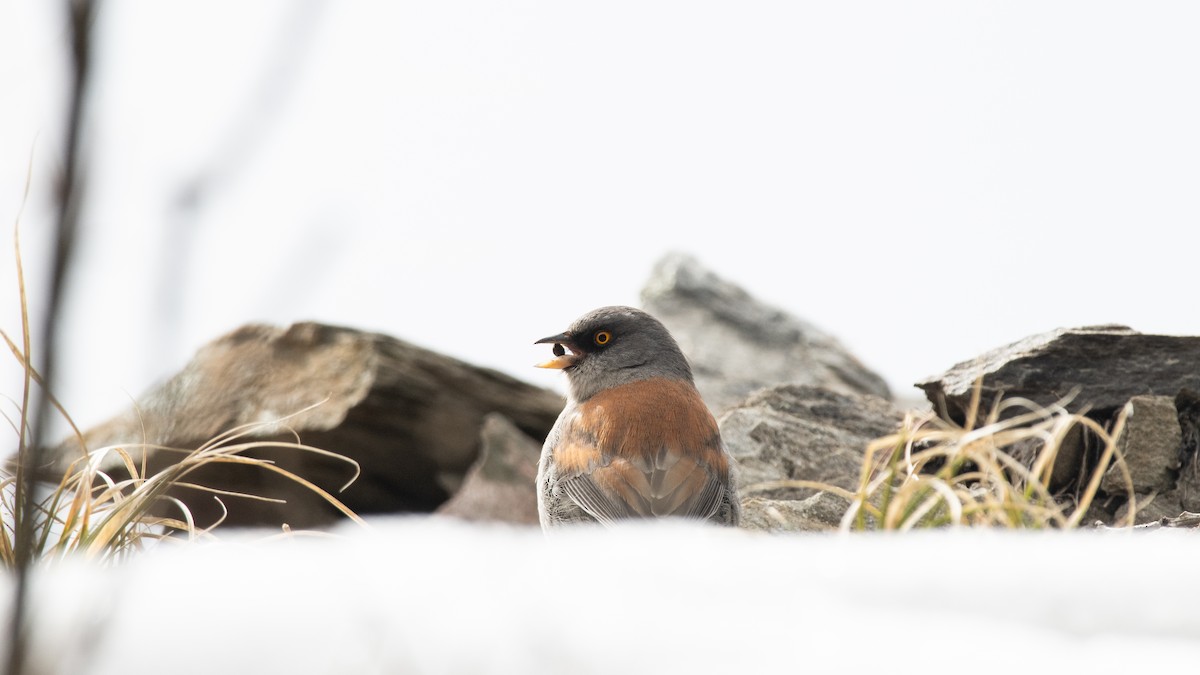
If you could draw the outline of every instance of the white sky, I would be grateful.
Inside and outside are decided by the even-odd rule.
[[[95,424],[183,364],[200,344],[245,322],[311,319],[382,331],[552,387],[558,380],[529,366],[545,352],[529,344],[597,305],[633,304],[653,262],[668,250],[685,250],[755,294],[833,332],[898,389],[989,348],[1058,326],[1120,322],[1147,332],[1198,334],[1196,251],[1200,248],[1200,6],[1184,2],[607,2],[189,2],[109,0],[101,14],[89,209],[69,308],[60,396],[82,424]],[[27,273],[37,281],[59,135],[62,31],[45,0],[13,0],[0,6],[0,225],[16,218],[29,160],[33,157],[33,201],[23,217]],[[0,328],[18,333],[10,246],[0,246]],[[179,209],[180,197],[202,175],[212,178],[197,209]]]

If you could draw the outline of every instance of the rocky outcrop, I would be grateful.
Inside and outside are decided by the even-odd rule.
[[[756,485],[779,480],[802,480],[822,482],[849,490],[858,488],[865,449],[872,440],[894,432],[904,415],[887,400],[872,396],[842,394],[810,386],[785,385],[761,391],[724,413],[719,420],[722,436],[730,453],[738,463],[738,479],[744,503],[749,513],[745,518],[747,527],[772,530],[832,529],[837,526],[847,504],[838,498],[826,495],[807,504],[803,501],[821,493],[809,488],[781,488],[761,489]],[[824,527],[813,527],[814,520]]]
[[[150,475],[179,460],[180,453],[161,448],[194,449],[238,427],[244,428],[240,441],[298,441],[355,460],[362,471],[357,480],[342,492],[337,492],[353,474],[353,468],[343,461],[287,448],[255,449],[246,453],[268,459],[331,492],[357,513],[432,511],[455,493],[479,454],[481,429],[489,412],[501,413],[522,433],[541,439],[552,426],[563,404],[560,396],[491,370],[476,367],[388,336],[314,323],[298,323],[286,329],[261,325],[245,326],[204,346],[181,372],[137,402],[136,408],[84,434],[86,447],[123,446],[139,464],[144,454]],[[229,524],[307,527],[327,523],[338,515],[307,489],[260,468],[225,464],[210,466],[187,478],[192,483],[286,501],[275,504],[223,496]],[[188,505],[201,526],[216,520],[222,511],[210,494],[181,488],[171,494]],[[50,452],[58,472],[81,453],[78,440],[69,440]],[[102,469],[119,479],[124,465],[112,453]],[[484,439],[504,435],[493,423]]]
[[[674,253],[659,261],[642,293],[643,308],[661,320],[674,335],[692,365],[698,387],[709,406],[718,412],[738,403],[757,389],[780,384],[794,384],[820,387],[842,394],[865,394],[887,399],[892,396],[884,380],[849,353],[834,337],[804,321],[754,299],[746,291],[701,266],[693,257]]]
[[[1131,486],[1138,524],[1174,519],[1183,512],[1200,510],[1200,468],[1196,467],[1200,440],[1200,397],[1193,391],[1200,387],[1200,337],[1147,335],[1119,325],[1057,330],[1034,336],[987,353],[918,384],[939,413],[960,423],[967,415],[974,385],[980,382],[981,410],[988,411],[999,398],[1023,398],[1045,407],[1059,403],[1111,429],[1122,414],[1126,424],[1116,443],[1120,459],[1109,465],[1101,481],[1099,493],[1089,514],[1104,523],[1123,519],[1129,510]],[[1088,479],[1102,449],[1090,433],[1067,438],[1055,467],[1053,488],[1061,493],[1077,492]]]

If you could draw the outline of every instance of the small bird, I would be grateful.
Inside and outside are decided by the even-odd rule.
[[[565,332],[538,340],[534,344],[554,343],[554,357],[536,366],[564,370],[570,383],[567,403],[544,443],[537,476],[539,517],[543,529],[575,522],[599,522],[608,526],[621,519],[674,516],[737,525],[740,518],[740,504],[732,475],[731,460],[720,437],[718,426],[694,385],[691,369],[673,337],[656,318],[636,308],[613,306],[593,310],[575,321]]]

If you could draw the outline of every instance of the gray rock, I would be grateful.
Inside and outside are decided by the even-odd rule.
[[[844,499],[827,492],[819,492],[803,500],[781,499],[773,499],[761,497],[751,497],[743,499],[741,527],[745,529],[773,532],[812,532],[837,530],[849,505]]]
[[[755,496],[771,498],[803,499],[814,494],[814,490],[792,488],[756,491],[754,485],[762,482],[793,479],[825,482],[848,490],[857,489],[866,447],[870,441],[894,432],[903,418],[903,413],[886,400],[873,396],[841,394],[810,386],[785,385],[759,392],[741,404],[725,412],[719,419],[722,436],[730,453],[737,462],[743,497]]]
[[[844,394],[867,394],[890,399],[890,392],[884,380],[855,359],[835,338],[808,323],[755,300],[742,289],[712,273],[686,254],[671,254],[657,264],[641,295],[644,309],[659,318],[675,336],[693,368],[698,387],[709,406],[718,411],[735,404],[757,389],[786,383],[816,386]]]
[[[563,404],[560,396],[491,370],[476,367],[388,336],[313,323],[299,323],[285,329],[261,325],[245,326],[203,347],[181,372],[139,400],[135,408],[85,433],[87,448],[124,445],[140,463],[143,447],[150,475],[177,461],[180,455],[154,446],[191,450],[236,427],[249,424],[244,441],[301,441],[354,459],[361,466],[361,476],[337,497],[358,514],[433,510],[456,491],[478,454],[481,425],[488,412],[500,412],[530,437],[542,438],[552,426]],[[304,488],[259,468],[226,464],[211,466],[188,477],[192,483],[286,500],[282,505],[227,497],[228,524],[308,527],[329,523],[338,514]],[[270,460],[334,493],[352,476],[353,468],[343,462],[291,449],[261,449],[246,453]],[[202,526],[215,520],[221,511],[209,493],[180,489],[171,494],[186,503]],[[48,453],[59,471],[80,454],[79,441],[70,439]],[[112,454],[103,468],[120,480],[124,468]]]
[[[1189,512],[1200,512],[1200,392],[1185,388],[1174,398],[1181,432],[1181,466],[1177,483],[1182,508]]]
[[[502,415],[493,413],[485,417],[481,434],[481,444],[478,458],[467,473],[462,485],[452,498],[439,507],[436,513],[472,521],[491,521],[538,525],[537,501],[535,483],[541,444],[525,434]]]
[[[1161,493],[1136,493],[1136,501],[1137,511],[1134,524],[1139,525],[1158,522],[1166,522],[1179,517],[1185,511],[1181,505],[1178,492],[1173,490]],[[1124,524],[1128,511],[1129,505],[1127,501],[1119,507],[1111,520],[1112,524]]]
[[[1124,431],[1118,439],[1117,447],[1131,476],[1135,493],[1163,492],[1174,488],[1180,466],[1181,432],[1173,396],[1137,396],[1129,400],[1129,412]],[[1124,494],[1127,489],[1123,473],[1114,462],[1105,473],[1100,488],[1110,495]]]
[[[1079,390],[1069,406],[1072,411],[1087,410],[1099,417],[1109,415],[1135,396],[1144,395],[1174,396],[1183,388],[1200,388],[1200,337],[1180,337],[1142,334],[1124,326],[1100,326],[1072,329],[1062,329],[1030,337],[955,366],[945,373],[917,384],[939,411],[943,405],[950,418],[964,420],[975,381],[982,377],[982,401],[986,410],[1001,392],[1006,398],[1023,397],[1042,405],[1050,405]]]

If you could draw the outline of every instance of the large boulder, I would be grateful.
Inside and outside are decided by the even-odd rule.
[[[693,257],[673,253],[660,260],[642,291],[642,307],[662,321],[676,338],[693,368],[697,386],[710,407],[718,411],[740,402],[757,389],[786,383],[819,387],[843,394],[865,394],[887,399],[892,396],[884,380],[847,351],[838,340],[813,325],[754,299],[746,291],[700,265]]]
[[[544,438],[562,407],[562,397],[492,370],[476,367],[385,335],[314,323],[299,323],[287,328],[248,324],[204,346],[181,372],[139,400],[133,409],[85,433],[82,440],[91,452],[106,446],[123,446],[137,465],[144,457],[150,475],[178,461],[182,453],[168,449],[193,450],[234,429],[243,429],[236,442],[299,442],[351,458],[362,472],[346,490],[337,492],[355,472],[347,462],[290,448],[256,448],[245,453],[267,459],[331,492],[357,513],[431,511],[449,499],[479,455],[481,429],[488,413],[500,413],[525,435]],[[329,523],[338,514],[304,487],[257,467],[216,463],[188,477],[189,483],[284,500],[284,504],[223,496],[229,524],[307,527]],[[170,494],[186,503],[201,526],[219,519],[222,510],[209,493],[181,488]],[[72,438],[48,452],[58,473],[82,454],[79,440]],[[101,468],[120,479],[125,465],[110,452]]]

